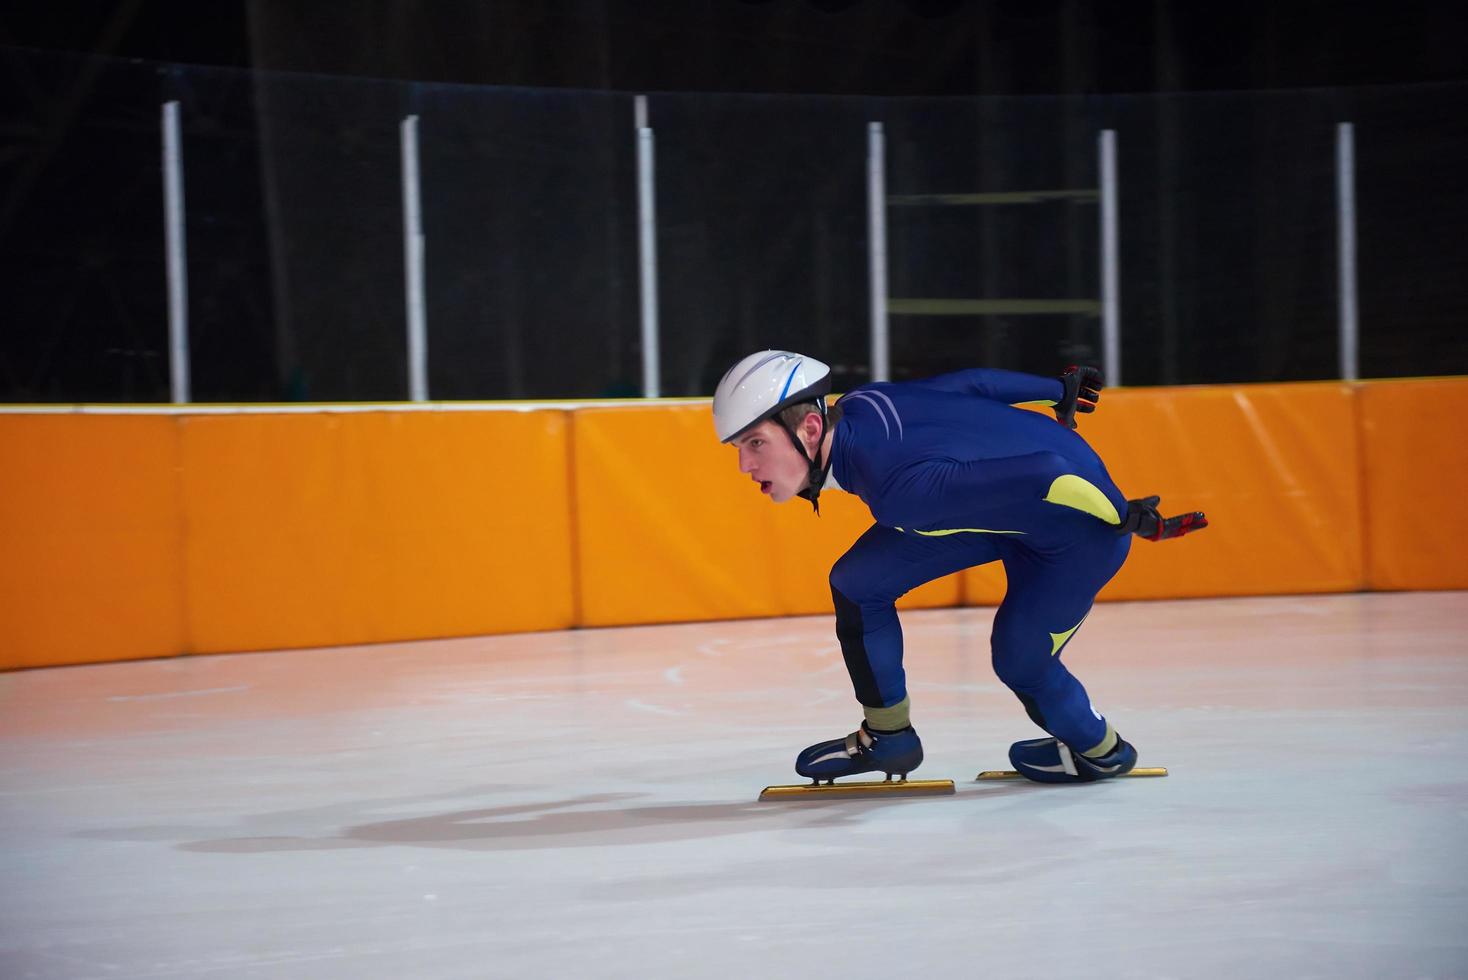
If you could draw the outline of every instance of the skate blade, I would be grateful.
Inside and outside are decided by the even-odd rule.
[[[1001,770],[997,771],[982,771],[976,776],[976,781],[1020,779],[1024,777],[1016,771],[1009,770]],[[1164,777],[1168,775],[1168,770],[1164,767],[1139,767],[1121,775],[1124,777]]]
[[[767,787],[760,793],[759,801],[824,797],[856,798],[869,797],[953,795],[956,789],[953,780],[892,780],[888,781],[864,781],[823,784],[780,785]]]

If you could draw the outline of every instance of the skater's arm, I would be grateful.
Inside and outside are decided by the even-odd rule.
[[[917,383],[931,389],[973,395],[1011,405],[1035,405],[1053,408],[1058,422],[1071,429],[1076,429],[1075,414],[1094,412],[1104,384],[1101,372],[1094,367],[1071,366],[1055,379],[996,369],[973,369],[942,375]]]
[[[914,383],[931,389],[976,396],[1012,405],[1033,403],[1048,406],[1058,404],[1066,393],[1063,383],[1058,378],[1046,378],[1007,370],[975,368],[942,375]]]

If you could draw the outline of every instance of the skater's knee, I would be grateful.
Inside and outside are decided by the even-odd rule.
[[[872,574],[844,556],[832,568],[829,578],[830,586],[839,610],[843,600],[853,606],[869,606],[891,603],[894,597],[886,595],[880,584]]]
[[[1022,698],[1036,695],[1067,671],[1059,661],[1050,657],[1041,658],[996,645],[992,659],[993,670],[1000,681]]]
[[[993,671],[1000,681],[1017,693],[1022,693],[1035,686],[1048,667],[1048,658],[1044,659],[1037,655],[1041,652],[1035,643],[1026,644],[1013,628],[1007,628],[1002,621],[996,620],[991,638],[991,660]]]
[[[863,593],[869,591],[867,580],[869,577],[862,574],[858,566],[846,555],[835,562],[829,574],[829,583],[833,594],[837,594],[851,602],[859,604],[864,598]]]
[[[1002,608],[994,621],[990,637],[996,669],[998,669],[1001,659],[1011,659],[1029,647],[1039,648],[1033,641],[1038,634],[1025,623],[1022,617],[1013,614]]]
[[[1033,692],[1067,673],[1059,654],[1075,631],[1075,627],[1061,634],[1051,633],[1031,622],[1025,622],[1018,618],[997,617],[991,637],[992,663],[996,676],[1015,692]]]

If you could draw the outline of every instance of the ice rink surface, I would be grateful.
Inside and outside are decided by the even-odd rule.
[[[1468,592],[1100,604],[1064,654],[1145,765],[1170,766],[1171,776],[1075,786],[972,782],[979,769],[1006,768],[1006,745],[1038,733],[989,668],[990,608],[904,613],[913,715],[928,755],[916,777],[955,779],[957,794],[939,798],[756,803],[765,784],[796,782],[790,765],[799,748],[852,731],[859,718],[828,617],[577,631],[313,651],[202,657],[0,674],[0,978],[953,977],[1468,977]]]

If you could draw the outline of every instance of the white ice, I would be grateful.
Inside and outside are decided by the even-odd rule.
[[[1076,786],[973,782],[977,770],[1006,767],[1006,745],[1037,732],[988,666],[989,608],[904,613],[915,724],[928,752],[919,777],[955,779],[954,797],[758,804],[765,784],[797,782],[790,765],[800,747],[850,732],[859,718],[828,617],[564,632],[331,650],[217,656],[0,674],[0,978],[958,977],[1467,977],[1468,961],[1468,592],[1101,604],[1065,652],[1067,661],[1146,764],[1170,767],[1170,777]]]

